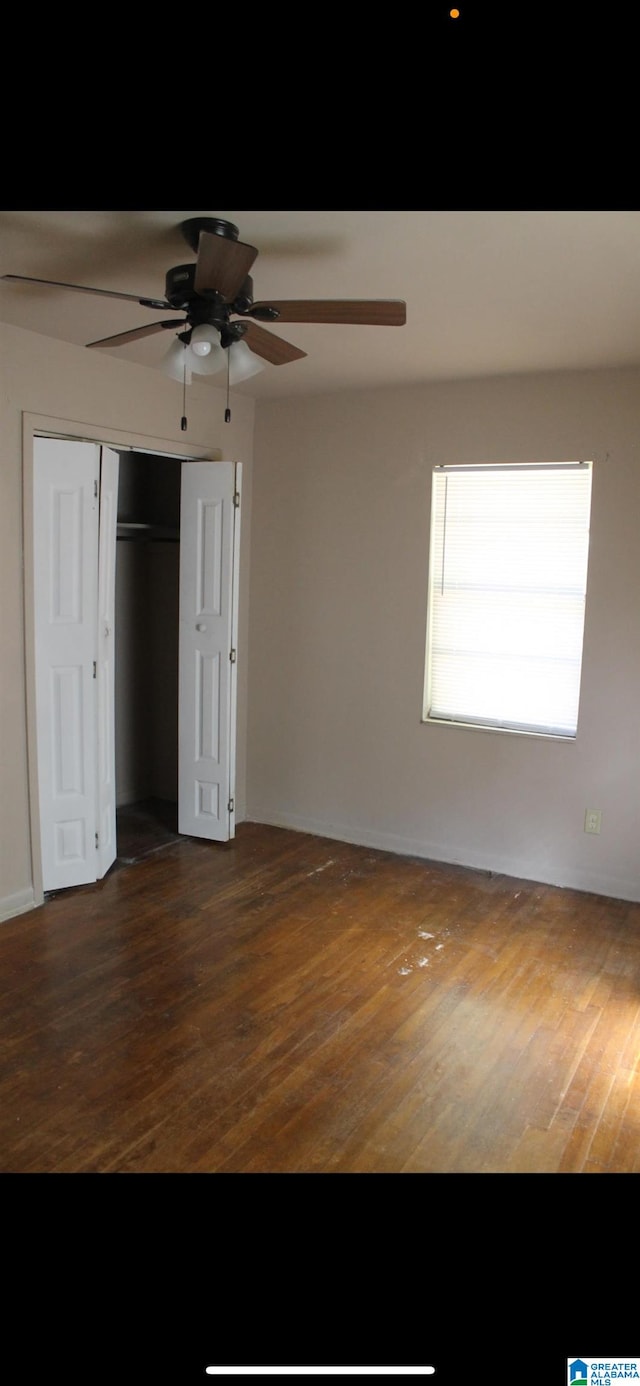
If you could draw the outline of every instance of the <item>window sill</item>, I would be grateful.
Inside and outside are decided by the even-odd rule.
[[[523,737],[569,744],[575,744],[578,736],[549,732],[545,732],[469,722],[458,721],[451,719],[437,718],[424,714],[421,719],[421,724],[462,729],[493,734],[504,734],[517,737]]]

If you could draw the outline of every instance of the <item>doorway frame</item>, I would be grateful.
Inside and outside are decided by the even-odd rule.
[[[214,462],[225,460],[222,449],[162,438],[85,421],[71,420],[25,411],[22,416],[23,526],[23,567],[26,713],[27,717],[27,758],[30,846],[33,898],[30,909],[44,904],[36,716],[36,682],[34,500],[34,437],[40,436],[86,442],[124,452],[128,451],[164,455],[179,461]]]

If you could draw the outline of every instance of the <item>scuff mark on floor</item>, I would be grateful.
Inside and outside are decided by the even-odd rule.
[[[334,864],[334,859],[331,859],[323,865],[307,873],[307,878],[315,874],[318,874],[325,870],[330,866]]]

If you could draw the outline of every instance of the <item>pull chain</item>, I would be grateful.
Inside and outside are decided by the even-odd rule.
[[[230,372],[230,352],[231,348],[230,345],[227,349],[227,390],[225,414],[225,422],[229,422],[231,418],[231,413],[229,405]]]
[[[181,427],[182,431],[186,431],[187,427],[186,406],[186,376],[187,372],[186,355],[186,343],[184,347],[183,370],[183,415],[181,421]]]

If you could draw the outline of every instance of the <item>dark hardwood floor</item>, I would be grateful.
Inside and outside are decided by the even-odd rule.
[[[177,829],[178,823],[178,805],[157,799],[147,799],[118,808],[116,819],[117,845],[117,861],[120,866],[134,864],[156,851],[163,851],[168,846],[180,840]]]
[[[243,823],[234,842],[222,846],[185,839],[133,865],[117,865],[101,883],[63,893],[0,927],[0,1147],[3,1172],[640,1172],[640,905],[385,853],[274,828]]]

